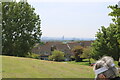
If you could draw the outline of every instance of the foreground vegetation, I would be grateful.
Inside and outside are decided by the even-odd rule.
[[[41,22],[39,15],[38,16],[35,12],[35,8],[32,7],[28,2],[24,2],[20,0],[19,1],[21,2],[16,2],[16,0],[10,0],[13,2],[2,2],[2,47],[3,45],[2,52],[3,54],[13,56],[18,56],[23,57],[24,55],[24,58],[33,47],[35,43],[39,43],[40,41],[40,39],[41,35],[42,35],[40,26]]]
[[[93,67],[86,65],[84,65],[80,64],[82,65],[75,64],[71,62],[72,63],[66,62],[57,62],[47,61],[34,59],[28,58],[16,57],[6,56],[2,56],[3,64],[3,68],[2,70],[3,74],[3,78],[94,78],[94,73],[92,67],[93,69]]]
[[[101,26],[101,30],[100,28],[96,35],[96,39],[92,45],[92,58],[97,59],[100,57],[104,56],[102,55],[112,56],[115,60],[119,60],[120,54],[119,50],[120,52],[120,16],[119,18],[120,14],[120,9],[117,4],[115,5],[111,6],[113,5],[108,6],[108,8],[110,8],[112,10],[109,14],[110,17],[111,15],[112,19],[113,22],[109,24],[111,25],[107,26],[109,27]]]

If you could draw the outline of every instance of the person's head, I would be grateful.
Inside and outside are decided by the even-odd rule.
[[[96,75],[96,79],[103,78],[104,78],[108,79],[117,77],[118,73],[118,71],[116,67],[115,66],[113,58],[106,56],[104,56],[104,57],[97,61],[95,65],[94,66],[94,70]]]

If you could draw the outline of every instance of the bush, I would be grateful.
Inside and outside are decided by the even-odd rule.
[[[64,52],[56,50],[55,49],[52,53],[51,57],[50,55],[48,59],[54,61],[64,61],[65,60],[64,53]]]
[[[33,53],[27,53],[29,54],[25,56],[29,58],[39,59],[39,57],[40,55]]]
[[[73,62],[75,60],[75,56],[72,56],[70,57]]]

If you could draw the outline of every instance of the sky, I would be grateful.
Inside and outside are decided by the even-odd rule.
[[[109,14],[107,13],[111,12],[111,9],[107,8],[109,5],[113,5],[117,4],[119,0],[27,0],[29,4],[30,4],[35,8],[35,12],[39,15],[40,15],[41,23],[42,37],[60,37],[65,36],[63,37],[86,38],[95,38],[95,35],[99,28],[100,30],[102,25],[103,26],[108,27],[111,22],[112,24],[111,17],[107,15]]]

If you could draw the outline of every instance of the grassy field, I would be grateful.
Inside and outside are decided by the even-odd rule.
[[[73,62],[57,62],[47,61],[34,59],[28,58],[16,57],[6,56],[2,56],[2,61],[3,59],[2,66],[3,66],[2,71],[2,77],[5,78],[94,78],[94,76],[93,67],[87,66],[89,65],[83,65],[82,63],[80,64],[76,64]],[[85,62],[83,63],[85,64]]]
[[[84,65],[89,66],[89,62],[88,59],[83,59],[83,62],[78,62],[72,61],[68,61],[69,64],[73,64]],[[91,60],[90,59],[91,63],[95,63],[96,61],[92,59]]]

